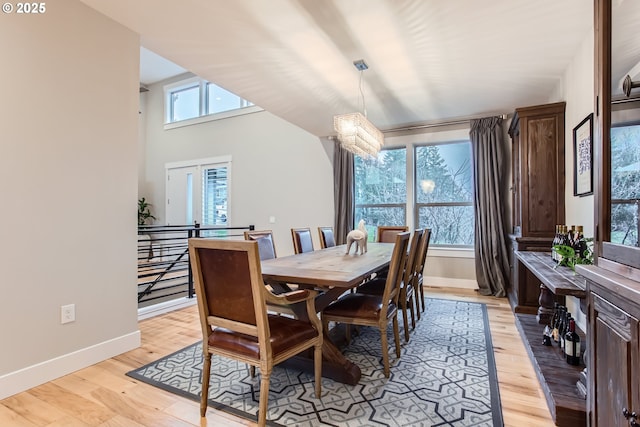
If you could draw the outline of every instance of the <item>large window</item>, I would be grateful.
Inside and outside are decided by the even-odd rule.
[[[473,195],[470,142],[466,141],[454,143],[421,146],[415,147],[415,195],[418,227],[431,229],[431,244],[437,245],[464,246],[472,245],[474,241],[474,224]]]
[[[208,116],[253,106],[252,103],[208,81],[196,77],[172,84],[164,86],[165,96],[166,123],[173,123],[205,116]]]
[[[631,246],[640,246],[638,236],[640,217],[640,125],[611,127],[611,242]]]
[[[404,225],[406,221],[406,198],[407,192],[406,169],[406,148],[382,150],[375,159],[363,159],[357,156],[355,158],[355,220],[357,225],[360,219],[364,219],[368,230],[369,240],[374,240],[376,227],[380,225]]]
[[[363,159],[355,156],[355,224],[362,218],[367,225],[370,240],[374,240],[377,225],[402,225],[409,224],[411,228],[429,228],[432,232],[430,244],[435,246],[466,247],[474,244],[474,225],[473,192],[471,160],[471,148],[469,140],[416,146],[412,152],[404,148],[382,150],[376,159]],[[412,164],[413,168],[407,168],[407,164]]]

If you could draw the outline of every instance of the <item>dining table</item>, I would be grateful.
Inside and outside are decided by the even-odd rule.
[[[276,289],[288,289],[289,284],[294,284],[301,289],[313,289],[319,291],[315,301],[316,312],[320,312],[343,294],[356,287],[368,279],[375,273],[387,267],[390,262],[394,244],[390,243],[371,243],[367,245],[367,253],[347,253],[347,246],[343,245],[262,261],[261,266],[263,281]],[[361,369],[346,358],[336,343],[340,339],[336,331],[323,331],[323,376],[344,383],[354,385],[360,381]],[[290,360],[294,367],[312,371],[312,359],[308,353]],[[292,310],[296,316],[304,319],[307,315],[304,307],[293,305]]]

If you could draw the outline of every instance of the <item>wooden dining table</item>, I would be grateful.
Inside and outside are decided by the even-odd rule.
[[[346,244],[310,252],[262,261],[261,266],[264,282],[273,286],[286,288],[287,284],[294,284],[303,289],[314,289],[320,291],[315,301],[316,311],[320,312],[348,290],[357,286],[374,273],[389,266],[394,245],[390,243],[368,243],[368,250],[365,254],[346,253]],[[324,331],[323,350],[323,376],[348,384],[354,385],[359,382],[361,375],[360,368],[345,357],[336,344],[337,334]],[[291,360],[295,367],[312,370],[312,361],[306,354]],[[307,317],[305,307],[292,307],[296,316],[303,318]]]

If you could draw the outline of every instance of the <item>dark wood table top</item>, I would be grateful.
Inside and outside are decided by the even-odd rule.
[[[341,245],[321,250],[262,261],[261,265],[263,278],[267,283],[272,281],[326,287],[350,288],[358,285],[367,277],[373,273],[389,265],[394,245],[390,243],[368,243],[368,251],[363,255],[353,253],[353,246],[350,254],[346,254],[346,245]]]
[[[557,266],[551,258],[550,252],[522,251],[515,251],[515,255],[548,289],[556,295],[569,295],[584,298],[586,297],[585,284],[584,278],[574,272],[571,268],[562,266]]]

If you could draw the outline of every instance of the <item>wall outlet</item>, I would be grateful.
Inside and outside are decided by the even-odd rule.
[[[75,304],[68,304],[70,305],[65,305],[61,306],[61,324],[65,324],[67,323],[74,322],[75,320]]]

